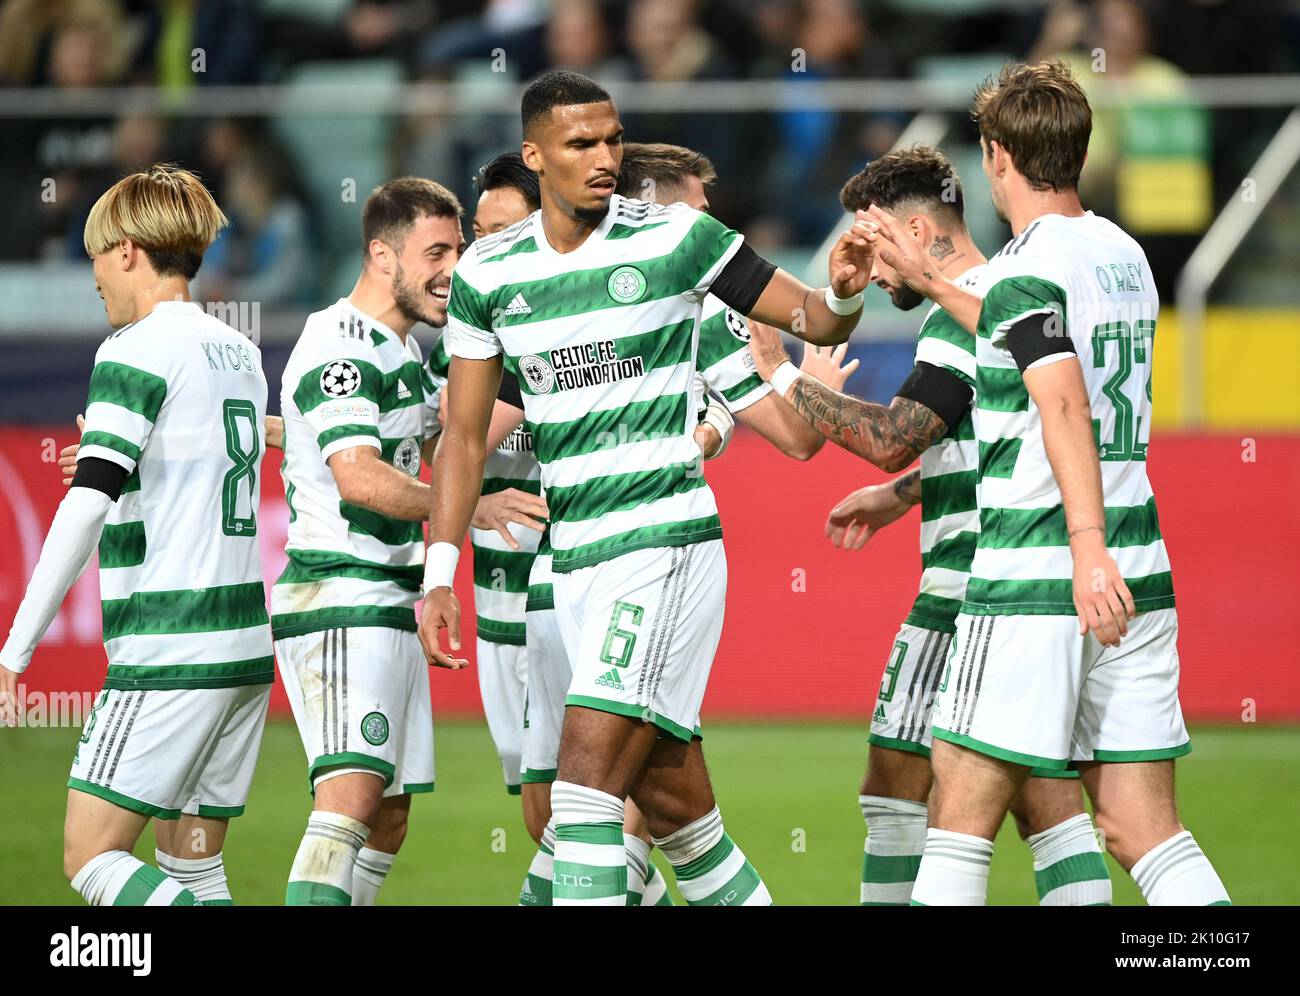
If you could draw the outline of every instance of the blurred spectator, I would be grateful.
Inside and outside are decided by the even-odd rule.
[[[549,66],[577,71],[607,84],[627,79],[632,71],[628,59],[617,54],[615,34],[608,7],[599,0],[555,0],[545,32],[545,54]]]
[[[6,223],[0,236],[0,258],[60,257],[65,230],[75,223],[88,196],[93,201],[114,178],[114,119],[90,114],[45,119],[28,118],[3,122],[0,142],[11,152],[0,160],[0,182],[10,194],[6,204]],[[10,0],[0,12],[0,60],[9,79],[70,92],[119,83],[130,54],[129,33],[119,5],[105,0],[66,0],[47,4]]]
[[[313,232],[286,154],[265,138],[250,143],[246,134],[236,139],[227,129],[219,140],[208,143],[230,153],[231,161],[219,181],[221,205],[231,220],[206,255],[199,279],[199,295],[202,300],[255,303],[267,309],[307,303],[315,292],[315,266]],[[223,141],[232,143],[230,149],[220,148]]]
[[[548,16],[548,4],[541,0],[489,0],[482,8],[453,21],[444,13],[436,31],[430,32],[422,43],[418,54],[417,69],[421,74],[436,74],[449,78],[455,78],[462,63],[471,70],[501,73],[513,79],[527,78],[545,68],[543,53],[545,27]]]
[[[1089,11],[1067,0],[1059,0],[1050,8],[1030,61],[1063,53],[1086,91],[1102,80],[1129,82],[1136,87],[1120,105],[1094,108],[1092,137],[1079,191],[1085,206],[1113,219],[1142,240],[1162,294],[1171,292],[1176,275],[1195,243],[1187,237],[1204,230],[1212,216],[1210,117],[1186,97],[1185,76],[1179,68],[1152,53],[1150,25],[1145,6],[1135,0],[1099,0]]]
[[[113,0],[6,0],[0,10],[0,81],[5,85],[26,85],[72,87],[96,86],[119,81],[125,72],[131,55],[130,33],[120,5]]]
[[[256,0],[151,0],[141,8],[143,35],[134,67],[136,77],[168,90],[180,90],[195,86],[231,85],[258,82],[262,61],[259,12]]]
[[[771,203],[780,203],[780,191],[832,190],[864,162],[888,151],[898,136],[900,123],[890,115],[845,113],[820,107],[810,99],[798,109],[776,113],[777,149],[768,184]],[[805,0],[800,6],[794,45],[780,76],[792,84],[803,85],[834,79],[891,76],[896,72],[885,48],[876,41],[865,12],[856,0]],[[782,206],[794,240],[803,243],[817,243],[841,212],[833,197],[801,198]]]
[[[715,165],[721,181],[710,199],[715,213],[735,225],[751,210],[748,203],[758,192],[742,183],[740,178],[752,170],[763,148],[760,138],[760,124],[755,115],[681,112],[676,110],[622,114],[628,139],[640,142],[666,142],[681,145],[705,154]],[[668,83],[731,79],[738,69],[700,24],[694,0],[634,0],[628,9],[625,37],[633,60],[632,79]]]
[[[734,66],[726,59],[713,39],[699,24],[693,0],[633,0],[628,13],[627,42],[635,60],[636,74],[641,79],[674,82],[735,76]]]
[[[315,62],[351,58],[397,58],[410,67],[415,65],[418,51],[432,25],[476,13],[482,4],[473,0],[440,0],[435,4],[425,0],[356,0],[334,14],[324,14],[313,6],[313,0],[306,1],[292,6],[281,3],[273,10],[264,11],[259,22],[267,57],[262,78],[278,76],[286,66],[306,61]]]

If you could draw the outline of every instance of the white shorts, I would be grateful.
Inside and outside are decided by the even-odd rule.
[[[278,666],[308,759],[308,776],[312,787],[329,768],[346,767],[373,770],[384,777],[384,797],[434,791],[434,751],[428,665],[415,633],[386,626],[338,628],[275,641]]]
[[[898,631],[885,667],[871,721],[869,742],[875,746],[916,753],[929,757],[931,741],[931,711],[945,667],[953,634],[905,624]]]
[[[526,617],[528,650],[527,703],[524,734],[522,782],[527,783],[552,783],[557,777],[559,743],[564,714],[565,698],[572,680],[572,669],[559,626],[557,614],[554,608],[528,610]]]
[[[1191,750],[1178,698],[1177,616],[1172,608],[1141,613],[1131,621],[1119,647],[1104,648],[1091,633],[1080,638],[1075,615],[959,615],[946,670],[935,705],[933,736],[1007,761],[1050,769],[1064,769],[1073,761],[1143,761],[1176,758]]]
[[[683,546],[637,550],[580,570],[554,575],[556,612],[575,672],[565,702],[653,722],[669,735],[686,742],[699,733],[699,712],[724,621],[727,567],[721,539]]]
[[[169,820],[188,814],[219,819],[243,814],[262,739],[271,685],[260,684],[225,688],[142,690],[104,689],[88,718],[70,770],[69,787],[107,800],[133,812]]]
[[[502,765],[507,791],[514,795],[519,793],[525,718],[526,680],[529,654],[524,646],[498,643],[478,638],[477,643],[477,671],[482,703],[490,732]]]

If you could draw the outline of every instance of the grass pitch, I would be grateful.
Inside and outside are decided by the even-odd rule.
[[[754,862],[779,905],[850,905],[856,903],[864,829],[855,800],[865,758],[865,733],[860,725],[837,723],[713,723],[707,725],[705,747],[727,829]],[[1300,879],[1294,855],[1294,829],[1300,819],[1300,727],[1195,727],[1192,754],[1177,764],[1181,817],[1215,865],[1237,904],[1300,904]],[[534,849],[522,822],[519,799],[505,793],[492,744],[482,721],[440,723],[436,732],[438,789],[413,801],[410,835],[380,895],[381,904],[513,905]],[[80,903],[61,874],[61,840],[68,768],[80,731],[67,729],[0,730],[0,789],[5,815],[0,837],[0,905],[52,905]],[[310,806],[303,753],[291,721],[269,722],[246,815],[234,821],[224,852],[233,895],[238,904],[281,904],[286,880]],[[999,838],[991,870],[991,904],[1036,904],[1030,853],[1008,822]],[[1140,904],[1140,896],[1127,875],[1111,862],[1116,904]],[[146,832],[136,853],[145,861],[153,861],[152,832]]]

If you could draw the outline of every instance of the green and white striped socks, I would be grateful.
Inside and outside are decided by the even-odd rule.
[[[1130,873],[1150,906],[1190,906],[1231,905],[1230,899],[1219,877],[1189,831],[1185,830],[1152,849],[1136,862]]]
[[[627,906],[639,906],[643,904],[645,890],[651,864],[650,859],[651,845],[636,835],[624,833],[624,840],[628,867],[627,882]]]
[[[860,904],[864,906],[908,906],[926,842],[927,807],[925,803],[868,795],[859,795],[859,805],[868,830],[864,845],[864,858],[861,875]]]
[[[551,799],[556,841],[555,847],[552,902],[555,906],[578,905],[627,906],[628,876],[628,856],[623,835],[624,801],[609,794],[574,783],[555,781],[552,786]]]
[[[648,865],[649,870],[645,883],[645,889],[641,905],[648,906],[673,906],[674,904],[669,893],[666,880],[652,860]]]
[[[221,853],[205,858],[188,859],[175,857],[156,849],[155,854],[157,867],[166,874],[177,881],[193,895],[198,906],[233,906]]]
[[[71,886],[92,906],[195,906],[195,896],[179,882],[162,871],[146,864],[124,850],[114,850],[99,854],[86,863],[72,879]]]
[[[310,815],[306,832],[295,857],[286,891],[285,904],[289,906],[350,906],[355,860],[369,834],[369,828],[364,824],[345,815],[317,810]]]
[[[665,838],[654,838],[654,842],[673,866],[681,894],[690,906],[763,906],[772,905],[771,896],[758,874],[742,852],[725,832],[719,810],[716,806],[711,812]]]
[[[977,836],[931,828],[927,832],[925,848],[913,889],[911,906],[979,906],[985,904],[993,842]]]
[[[531,863],[521,890],[518,906],[552,906],[555,835],[555,827],[553,817],[544,828],[540,845]]]
[[[1087,813],[1081,813],[1039,833],[1031,835],[1026,839],[1033,853],[1035,881],[1041,906],[1069,906],[1112,905],[1112,887],[1101,849],[1098,843],[1091,818]]]
[[[351,906],[374,906],[378,893],[393,865],[395,855],[363,846],[358,853],[354,866],[351,893]]]

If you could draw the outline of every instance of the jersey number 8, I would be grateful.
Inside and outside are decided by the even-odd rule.
[[[224,476],[222,490],[222,527],[225,535],[247,537],[256,536],[255,500],[257,483],[257,469],[260,447],[256,409],[251,401],[239,399],[227,399],[223,404],[223,419],[227,452],[235,465]],[[248,493],[244,505],[248,515],[240,516],[240,498],[246,489]],[[246,447],[241,436],[241,423],[247,423]]]

